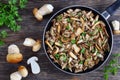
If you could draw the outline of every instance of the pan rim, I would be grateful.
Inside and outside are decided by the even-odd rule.
[[[81,5],[73,5],[65,7],[54,13],[50,19],[48,21],[44,29],[43,36],[43,47],[46,55],[49,60],[56,68],[65,73],[72,75],[81,75],[90,73],[98,69],[104,65],[108,60],[111,55],[111,54],[113,47],[113,35],[112,30],[109,23],[108,22],[104,17],[104,16],[100,14],[101,13],[93,8],[87,6]],[[45,38],[46,30],[49,24],[54,17],[61,12],[67,9],[72,8],[76,8],[74,7],[79,8],[77,7],[82,8],[83,7],[84,8],[88,8],[88,9],[93,11],[97,13],[98,14],[103,17],[108,26],[110,30],[110,35],[111,33],[110,37],[111,35],[111,47],[109,53],[107,57],[101,64],[102,65],[100,65],[96,68],[94,68],[94,69],[87,72],[79,73],[77,73],[69,72],[58,67],[50,58],[46,50],[47,50],[45,47]]]

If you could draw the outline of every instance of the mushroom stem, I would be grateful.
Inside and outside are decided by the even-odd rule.
[[[47,14],[49,14],[53,11],[54,7],[50,4],[44,4],[38,11],[38,13],[42,15],[43,16]]]

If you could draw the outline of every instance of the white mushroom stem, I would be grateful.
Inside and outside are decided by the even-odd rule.
[[[53,12],[54,7],[50,4],[44,4],[40,9],[34,8],[33,12],[34,16],[38,19],[37,20],[41,21],[42,20],[44,15],[51,14],[49,13]]]
[[[11,44],[10,46],[9,44],[8,50],[8,54],[20,53],[20,51],[17,45],[13,44]]]
[[[22,78],[21,74],[17,71],[17,72],[12,73],[10,76],[10,80],[21,80]]]
[[[113,22],[112,20],[113,29],[115,30],[119,30],[120,29],[120,25],[119,21],[115,20]]]
[[[37,42],[33,39],[31,38],[25,38],[25,41],[23,43],[24,46],[28,46],[31,47]]]
[[[8,48],[8,53],[6,57],[7,62],[12,63],[17,63],[21,61],[22,61],[23,57],[23,55],[21,54],[19,49],[17,45],[13,44],[11,44]]]
[[[44,4],[38,11],[38,13],[42,15],[43,16],[47,14],[51,14],[49,13],[53,12],[54,7],[50,4]]]
[[[73,50],[77,53],[80,51],[80,48],[75,44],[72,45]]]

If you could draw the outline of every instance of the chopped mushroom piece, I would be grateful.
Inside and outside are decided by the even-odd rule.
[[[69,54],[72,58],[77,59],[77,57],[73,52],[69,52]]]
[[[53,49],[53,48],[49,42],[48,41],[47,39],[45,42],[45,43],[49,46],[52,51]]]
[[[77,53],[80,51],[80,48],[75,44],[72,45],[73,50]]]
[[[78,36],[84,31],[79,27],[76,32],[75,35]]]

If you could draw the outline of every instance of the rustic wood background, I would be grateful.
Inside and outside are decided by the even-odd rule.
[[[0,47],[0,80],[10,80],[9,77],[9,76],[12,72],[17,71],[17,67],[21,65],[25,65],[29,70],[29,76],[26,78],[21,79],[24,80],[104,80],[103,77],[103,68],[104,66],[97,70],[88,74],[86,74],[78,76],[69,75],[60,71],[53,66],[47,58],[44,52],[43,47],[42,47],[40,51],[36,53],[33,53],[31,50],[31,48],[25,47],[22,44],[25,38],[27,37],[31,37],[35,39],[41,39],[42,41],[42,37],[45,26],[47,22],[54,13],[62,8],[67,7],[65,6],[76,5],[85,5],[96,9],[101,12],[105,10],[106,7],[112,4],[115,0],[29,0],[29,1],[26,8],[25,9],[20,11],[20,12],[21,17],[22,15],[23,21],[19,23],[22,27],[22,30],[18,32],[14,33],[8,29],[3,27],[1,27],[1,29],[5,29],[8,31],[9,35],[7,39],[5,39],[6,45]],[[20,49],[22,54],[24,55],[24,59],[21,63],[17,64],[11,64],[6,62],[7,49],[8,45],[13,44],[13,43],[18,45]],[[39,22],[35,19],[32,13],[33,8],[36,7],[40,7],[47,3],[48,3],[52,4],[55,8],[53,13],[44,17],[43,21]],[[33,75],[30,70],[30,65],[29,67],[26,63],[27,59],[34,55],[38,57],[39,57],[39,62],[38,62],[41,68],[41,73],[36,75]],[[117,53],[120,52],[120,35],[114,35],[114,46],[112,51],[113,53]],[[120,7],[114,14],[114,15],[110,17],[108,21],[111,22],[111,20],[115,20],[115,19],[120,21]],[[117,72],[119,73],[115,76],[110,76],[109,80],[120,80],[120,72]],[[3,1],[8,1],[6,0],[0,0],[0,2]]]

